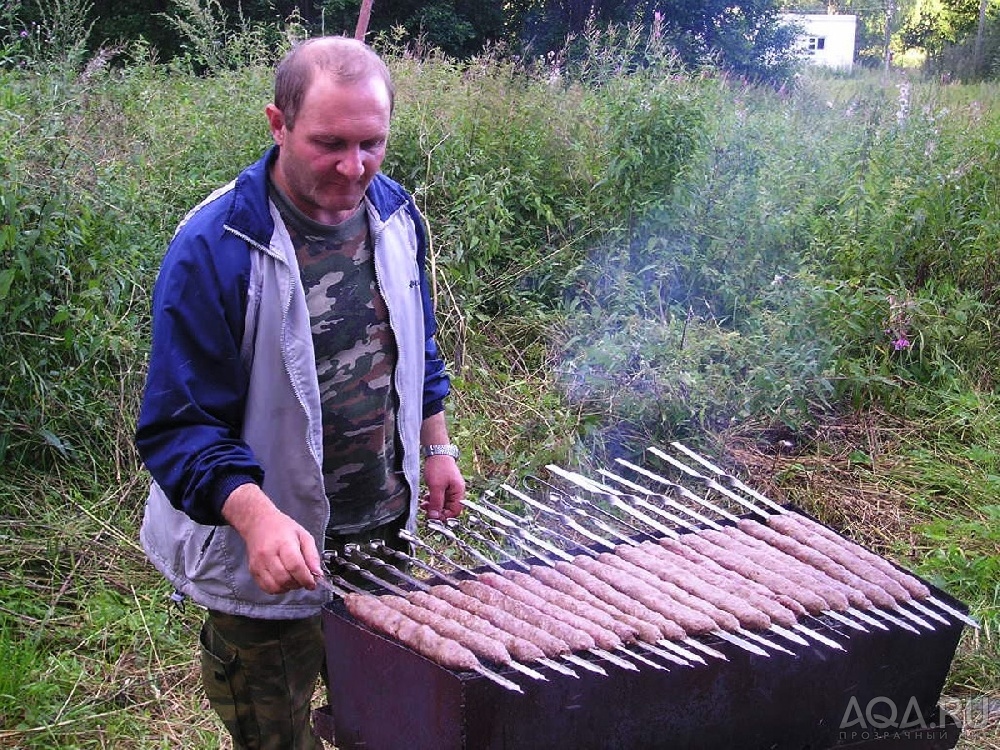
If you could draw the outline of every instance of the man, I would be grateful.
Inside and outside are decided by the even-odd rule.
[[[212,194],[183,220],[166,252],[154,292],[152,345],[147,383],[137,430],[137,447],[153,478],[140,537],[149,558],[179,592],[209,609],[201,635],[203,679],[210,700],[240,748],[313,748],[309,704],[323,660],[320,610],[325,598],[315,579],[322,575],[321,551],[353,540],[379,538],[399,545],[398,530],[416,525],[421,456],[424,452],[425,514],[435,519],[459,514],[465,488],[448,435],[442,404],[450,385],[432,335],[436,329],[424,267],[424,224],[409,194],[378,171],[385,155],[393,103],[393,86],[383,61],[360,41],[329,36],[295,46],[276,71],[274,102],[265,108],[275,146],[233,182]]]

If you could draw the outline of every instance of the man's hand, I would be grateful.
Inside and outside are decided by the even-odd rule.
[[[424,467],[424,479],[428,492],[420,505],[429,519],[443,520],[456,517],[461,513],[463,500],[465,495],[465,483],[455,459],[445,454],[426,457]]]
[[[465,494],[465,483],[455,459],[446,455],[434,455],[424,458],[424,482],[428,491],[420,504],[428,519],[443,520],[456,517],[460,514]],[[421,445],[445,445],[450,443],[444,412],[439,412],[423,420],[421,427],[420,439]]]
[[[270,594],[278,594],[301,588],[312,590],[316,587],[315,576],[321,574],[322,568],[319,554],[312,536],[291,517],[281,512],[257,485],[250,483],[241,486],[232,492],[223,505],[221,514],[236,529],[246,543],[249,570],[262,590]]]

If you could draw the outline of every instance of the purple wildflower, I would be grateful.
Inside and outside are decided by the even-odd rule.
[[[888,295],[889,309],[889,317],[888,324],[884,331],[890,338],[894,350],[898,352],[912,348],[913,343],[908,334],[912,325],[911,314],[915,304],[908,293],[903,299],[894,295]]]

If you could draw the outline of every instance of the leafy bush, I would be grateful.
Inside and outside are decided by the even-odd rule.
[[[555,69],[527,71],[487,54],[461,66],[447,61],[405,58],[396,73],[401,94],[393,127],[393,148],[385,170],[415,188],[436,232],[438,267],[470,316],[521,308],[526,301],[548,310],[569,288],[594,239],[628,225],[639,214],[664,200],[698,144],[707,113],[695,87],[658,69],[613,80],[603,87],[582,86]]]
[[[185,208],[234,175],[267,141],[260,111],[264,77],[246,71],[213,80],[189,78],[170,84],[163,72],[143,61],[138,47],[128,53],[139,61],[124,72],[105,70],[67,81],[62,72],[7,76],[5,117],[9,126],[0,137],[0,210],[4,219],[0,239],[0,323],[3,327],[3,384],[0,413],[8,427],[0,436],[0,463],[48,466],[71,459],[85,463],[116,456],[116,464],[131,461],[131,429],[142,373],[144,333],[150,286],[165,242]],[[233,122],[220,128],[217,111],[229,113]]]

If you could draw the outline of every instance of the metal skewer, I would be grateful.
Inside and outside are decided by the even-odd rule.
[[[507,511],[498,512],[478,505],[479,504],[467,498],[463,502],[464,507],[472,509],[478,512],[495,523],[499,523],[503,527],[509,529],[517,527],[517,523],[504,515]]]
[[[560,521],[575,531],[591,541],[601,545],[610,550],[614,550],[615,546],[604,538],[585,528],[569,515],[553,508],[503,483],[501,487],[526,504]]]
[[[506,518],[497,511],[496,507],[487,501],[481,499],[479,504],[466,498],[463,505],[476,511],[482,515],[503,525],[507,532],[527,541],[548,553],[564,560],[571,560],[572,556],[537,536],[520,525],[526,523],[528,519],[520,519],[517,523]]]
[[[935,630],[934,626],[918,615],[903,606],[903,603],[898,603],[894,611],[899,613],[917,625],[932,631]]]
[[[633,537],[642,534],[642,530],[615,515],[576,495],[566,495],[561,502],[575,513],[585,518],[597,528],[621,542],[629,544],[637,544]],[[600,518],[605,518],[619,526],[618,530]]]
[[[690,449],[678,441],[673,441],[670,445],[699,463],[741,491],[753,497],[767,506],[777,513],[787,513],[786,509],[742,482],[735,476],[725,471]]]
[[[622,495],[632,504],[661,517],[688,532],[694,532],[698,531],[698,527],[676,515],[650,502],[640,495]]]
[[[405,556],[406,562],[422,570],[452,586],[458,587],[458,580],[451,575],[415,557],[400,552],[399,554]],[[449,561],[458,569],[473,575],[473,573],[452,562],[450,557],[442,553],[436,553],[441,557]],[[345,549],[345,553],[349,548],[352,552],[356,551],[360,554],[360,549],[358,545],[348,545]],[[373,559],[387,566],[392,567],[390,564],[378,558],[374,558],[369,555],[365,555],[366,558]],[[430,545],[424,545],[425,548]],[[386,546],[385,549],[391,549]]]
[[[327,591],[336,597],[343,599],[347,593],[351,593],[348,589],[340,585],[335,585],[334,580],[346,584],[347,582],[338,577],[327,574],[314,574],[314,579],[319,587]]]
[[[551,464],[547,464],[546,469],[564,480],[568,481],[589,492],[599,494],[611,494],[611,488],[582,474]]]
[[[715,636],[749,652],[764,657],[770,657],[770,654],[762,648],[737,635],[728,631],[719,629],[711,631],[711,635]]]
[[[811,628],[807,627],[801,623],[797,623],[793,627],[794,630],[798,631],[824,645],[842,651],[846,650],[841,645],[832,639],[822,634]],[[818,621],[821,625],[825,625],[822,621]],[[841,635],[846,638],[842,633]]]
[[[960,621],[978,630],[981,626],[976,620],[964,613],[936,597],[932,595],[926,600],[946,613],[954,617]]]
[[[808,646],[808,642],[802,637],[783,626],[773,622],[768,630],[784,637],[790,641],[799,645]]]
[[[681,504],[665,493],[657,493],[605,469],[598,469],[598,473],[632,490],[634,494],[638,494],[648,497],[653,497],[670,507],[689,516],[697,523],[718,530],[724,528],[715,521],[699,513],[695,510]],[[672,484],[669,490],[683,497],[689,492],[682,486]],[[698,501],[697,495],[693,497]]]
[[[450,558],[447,554],[432,547],[415,535],[404,529],[399,532],[399,537],[418,548],[427,552],[433,557],[444,561],[454,568],[470,576],[476,575],[473,571],[460,565]],[[457,585],[452,578],[438,569],[412,556],[408,556],[414,565],[431,574],[437,576],[451,585]]]
[[[703,643],[692,638],[688,637],[680,641],[684,646],[700,652],[712,657],[725,661],[729,661],[728,657],[721,652]],[[674,647],[680,648],[675,642],[665,639],[658,641],[659,644],[669,648]],[[705,661],[699,659],[704,665]]]
[[[497,496],[494,492],[487,490],[479,502],[492,512],[505,516],[516,528],[526,530],[530,527],[532,533],[537,532],[570,549],[575,549],[581,546],[578,540],[574,539],[547,525],[527,516],[523,513],[517,513],[492,501]],[[509,492],[526,506],[537,510],[539,505],[545,505],[505,484],[500,486]]]
[[[444,523],[436,520],[432,520],[427,523],[427,527],[441,534],[461,548],[465,552],[475,558],[495,572],[503,574],[505,569],[473,546],[453,533]]]
[[[615,492],[607,495],[609,504],[622,510],[637,518],[647,525],[651,525],[662,533],[677,534],[676,527],[680,527],[688,531],[696,531],[697,527],[676,515],[651,503],[642,495]],[[654,525],[645,513],[638,517],[631,511],[640,509],[647,511],[671,523],[674,527],[663,527],[657,520]],[[625,503],[624,507],[618,504]]]
[[[634,644],[645,648],[670,661],[679,665],[694,668],[696,664],[704,665],[708,664],[703,658],[692,650],[681,646],[674,642],[662,638],[655,645],[639,640]],[[723,660],[728,660],[725,656],[716,651]]]
[[[599,666],[585,660],[573,653],[560,654],[560,658],[587,670],[603,676],[607,676],[607,672]]]
[[[715,513],[735,523],[739,520],[736,516],[720,507],[708,500],[684,488],[683,491],[684,496],[700,504]],[[639,474],[659,483],[671,487],[682,487],[655,473],[620,458],[616,458],[616,462],[634,471]]]
[[[529,483],[537,483],[549,490],[549,503],[557,505],[572,516],[576,516],[586,520],[605,533],[616,539],[631,544],[635,544],[634,540],[623,529],[630,531],[634,534],[638,534],[642,532],[621,518],[591,503],[576,495],[571,495],[552,484],[534,475],[527,475],[521,482],[528,488]],[[598,516],[605,518],[617,525],[617,529],[604,523]],[[590,509],[589,514],[585,507]]]
[[[632,650],[624,644],[616,648],[630,657],[657,670],[669,671],[666,667],[648,658],[642,654]],[[664,653],[659,653],[660,657],[681,664],[681,660]],[[689,666],[686,662],[684,666]]]
[[[924,605],[917,599],[912,599],[907,604],[911,606],[927,616],[943,624],[950,624],[946,618]]]
[[[904,621],[882,608],[878,607],[874,607],[867,611],[875,614],[880,617],[903,629],[913,633],[920,633],[917,629],[908,623]]]
[[[674,524],[690,531],[697,531],[697,526],[664,509],[649,502],[646,498],[653,498],[662,499],[665,505],[692,517],[702,522],[715,526],[715,523],[664,495],[655,492],[603,470],[598,470],[602,475],[615,478],[634,491],[630,493],[623,493],[602,483],[597,483],[590,480],[582,483],[578,481],[581,475],[563,470],[564,477],[593,492],[599,492],[611,497],[625,498],[633,504],[658,515]]]
[[[885,631],[889,630],[884,624],[875,618],[870,616],[866,613],[852,606],[847,609],[846,612],[865,623]]]
[[[867,633],[869,631],[860,624],[838,611],[831,609],[825,609],[820,612],[821,615],[825,615],[841,623],[854,630]]]
[[[487,529],[527,555],[529,559],[536,559],[550,567],[554,567],[555,563],[545,552],[529,545],[520,538],[514,530],[491,525],[485,518],[477,515],[472,510],[467,508],[463,513],[464,517]]]
[[[796,653],[785,648],[764,637],[759,634],[741,627],[734,632],[746,640],[755,642],[765,648],[769,648],[786,653],[792,656],[797,656]]]
[[[481,518],[473,514],[467,514],[463,517],[468,521],[463,527],[463,532],[469,535],[474,539],[488,548],[495,554],[507,561],[515,565],[525,572],[530,572],[531,566],[516,556],[510,553],[484,535],[480,534],[478,530],[470,527],[474,525],[479,526]]]
[[[676,531],[660,523],[647,514],[631,505],[623,499],[625,496],[612,497],[609,502],[612,506],[621,510],[636,519],[640,521],[650,528],[669,538],[677,539],[681,536]]]
[[[650,447],[646,450],[684,473],[688,476],[703,483],[708,487],[717,491],[748,510],[759,515],[766,520],[771,514],[761,508],[757,505],[720,484],[712,478],[697,471],[681,461],[654,447]]]
[[[603,648],[597,647],[588,650],[592,653],[624,669],[631,671],[640,671],[634,663],[630,662]],[[622,648],[620,645],[616,650]],[[626,653],[632,654],[626,650]]]

